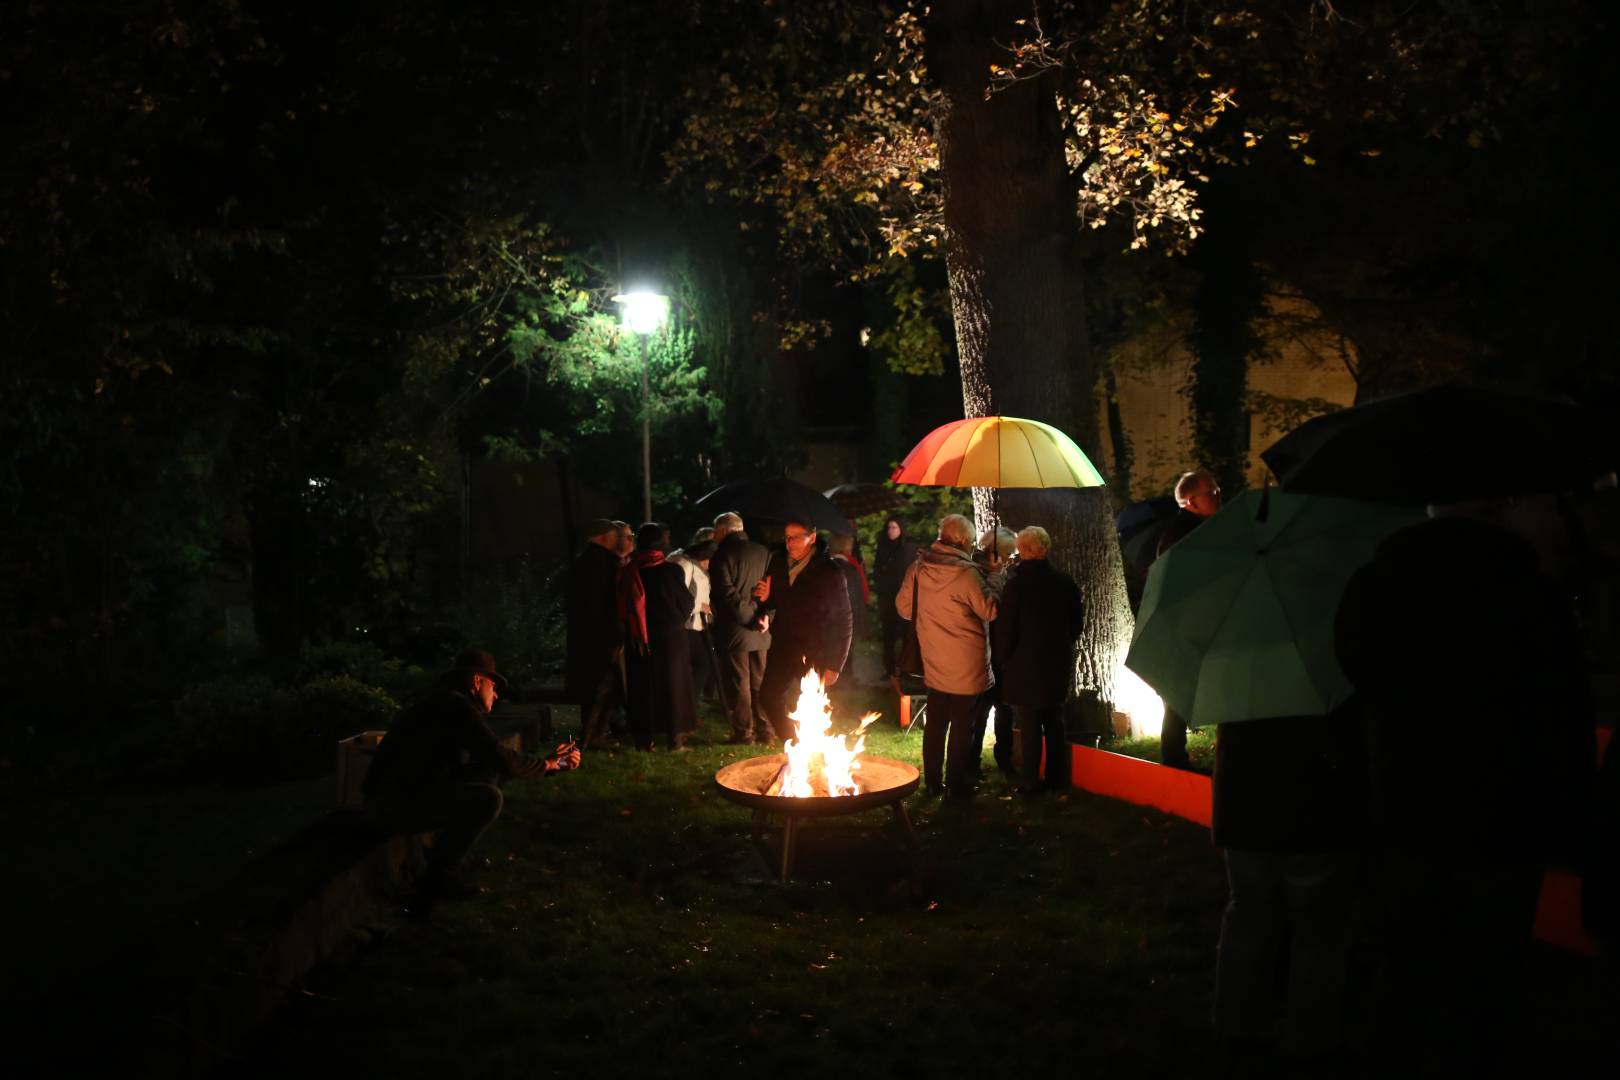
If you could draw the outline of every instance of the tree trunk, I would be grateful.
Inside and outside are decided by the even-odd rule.
[[[1207,192],[1206,221],[1215,223],[1194,247],[1193,261],[1201,274],[1188,344],[1194,358],[1189,388],[1196,464],[1213,472],[1229,499],[1245,488],[1249,457],[1250,419],[1247,409],[1247,373],[1250,363],[1259,357],[1262,346],[1253,324],[1264,310],[1264,284],[1253,262],[1246,238],[1249,222],[1242,219],[1239,201],[1217,183]]]
[[[1039,79],[1018,83],[986,99],[988,68],[1007,59],[997,42],[1014,38],[1014,19],[1028,15],[1028,4],[994,0],[945,0],[933,6],[927,26],[928,64],[945,97],[937,130],[944,181],[947,267],[960,356],[965,416],[1012,415],[1050,422],[1071,434],[1089,456],[1097,457],[1098,429],[1092,367],[1086,341],[1076,220],[1053,85]],[[1087,611],[1076,664],[1084,730],[1107,730],[1111,724],[1115,673],[1132,632],[1120,558],[1107,495],[1102,489],[1014,490],[974,489],[979,526],[1043,524],[1054,537],[1053,563],[1076,579]]]

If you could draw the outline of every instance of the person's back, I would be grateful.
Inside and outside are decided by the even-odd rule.
[[[770,635],[754,630],[759,606],[753,595],[754,586],[767,575],[770,557],[768,549],[750,539],[745,532],[738,529],[718,544],[709,564],[710,592],[717,646],[730,650],[763,651],[770,647]]]
[[[989,687],[990,681],[987,623],[996,618],[998,599],[985,574],[966,552],[937,542],[922,553],[913,571],[907,574],[895,602],[901,617],[910,618],[915,594],[917,632],[923,659],[925,682],[929,688],[956,694],[976,695]]]
[[[1073,676],[1073,646],[1082,629],[1083,611],[1079,592],[1071,577],[1055,569],[1046,558],[1022,561],[1013,568],[998,603],[998,613],[991,629],[1003,700],[1012,705],[1043,706],[1060,705],[1067,695]]]
[[[427,798],[439,786],[468,778],[470,751],[478,728],[485,726],[472,700],[463,692],[439,685],[402,711],[379,745],[361,788],[366,798],[405,801]]]

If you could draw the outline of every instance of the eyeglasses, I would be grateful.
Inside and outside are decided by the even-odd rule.
[[[797,534],[789,533],[784,533],[784,540],[789,543],[803,542],[812,538],[816,534],[812,533],[801,533]]]

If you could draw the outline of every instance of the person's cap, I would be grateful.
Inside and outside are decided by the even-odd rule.
[[[494,658],[491,654],[478,650],[466,650],[457,657],[452,670],[459,672],[484,675],[494,682],[498,691],[504,692],[507,688],[507,680],[497,672]]]
[[[608,533],[614,533],[618,531],[618,527],[615,522],[609,519],[592,519],[586,524],[584,534],[585,538],[593,538]]]

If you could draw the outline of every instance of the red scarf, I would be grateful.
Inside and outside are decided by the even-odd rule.
[[[868,578],[863,564],[849,555],[838,554],[836,557],[845,561],[851,565],[857,570],[861,585],[863,603],[870,602],[870,591]]]
[[[647,628],[645,602],[645,589],[640,572],[643,568],[659,565],[664,561],[664,553],[656,548],[633,553],[626,564],[620,568],[617,583],[617,613],[621,623],[626,625],[631,642],[638,645],[644,653],[649,642]]]

